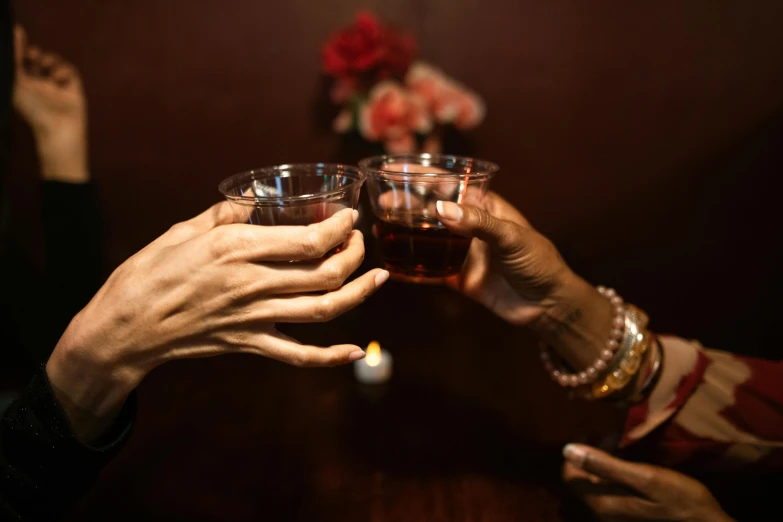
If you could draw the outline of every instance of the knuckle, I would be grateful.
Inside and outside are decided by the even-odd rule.
[[[231,333],[229,340],[232,346],[236,348],[244,347],[252,345],[252,337],[247,331],[239,330]]]
[[[218,225],[231,223],[238,220],[235,219],[235,214],[229,202],[223,201],[212,206],[211,210],[212,216],[213,224]]]
[[[346,213],[340,219],[336,220],[334,227],[334,231],[338,236],[342,237],[346,237],[350,234],[353,229],[353,220],[350,213]]]
[[[241,244],[240,234],[235,230],[226,227],[222,229],[215,228],[208,236],[208,245],[209,251],[214,259],[221,259],[230,256],[236,248],[236,244]]]
[[[347,271],[343,265],[333,261],[322,264],[321,269],[324,283],[327,289],[335,289],[341,287],[347,277]]]
[[[611,516],[617,514],[618,510],[617,502],[613,498],[604,496],[594,496],[587,502],[598,515]]]
[[[301,368],[305,368],[318,366],[316,358],[309,352],[305,348],[301,348],[297,356],[297,366]]]
[[[337,308],[334,300],[329,297],[323,297],[318,302],[313,312],[313,319],[317,322],[325,322],[334,318],[337,313]]]
[[[169,228],[168,233],[174,236],[181,236],[188,235],[192,232],[194,227],[190,223],[186,222],[181,222],[175,224]]]
[[[307,230],[302,239],[301,249],[303,254],[308,258],[317,258],[322,256],[326,250],[324,246],[325,242],[321,233],[317,228],[314,228]]]
[[[226,254],[230,247],[228,246],[229,241],[228,234],[217,232],[209,235],[207,247],[211,257],[214,259],[220,259]]]
[[[295,367],[302,368],[308,366],[308,359],[305,353],[301,350],[297,350],[296,352],[291,355],[287,362],[291,365]]]
[[[640,468],[637,474],[636,482],[636,486],[641,489],[647,489],[655,487],[657,483],[658,479],[657,474],[653,468],[644,466],[646,467],[640,467]]]
[[[109,279],[120,280],[130,279],[135,280],[138,274],[143,273],[148,269],[151,264],[155,264],[160,256],[153,253],[152,255],[146,255],[146,253],[139,252],[129,258],[118,267],[115,270],[112,274]]]
[[[493,228],[493,222],[491,217],[486,211],[479,209],[473,209],[474,216],[474,220],[477,228],[484,230],[489,231]]]

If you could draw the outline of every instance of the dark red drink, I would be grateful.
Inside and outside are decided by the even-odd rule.
[[[395,274],[418,278],[441,278],[459,273],[467,255],[471,240],[454,234],[446,229],[430,223],[414,223],[410,225],[376,220],[376,226],[378,241],[386,269]]]

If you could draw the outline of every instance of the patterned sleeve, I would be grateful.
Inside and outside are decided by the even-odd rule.
[[[783,469],[783,362],[766,361],[703,348],[697,343],[673,337],[659,337],[665,353],[665,365],[659,381],[647,400],[632,407],[626,420],[622,443],[624,447],[643,442],[653,443],[659,460],[666,465],[697,464],[707,467],[734,467],[750,465],[761,468]]]

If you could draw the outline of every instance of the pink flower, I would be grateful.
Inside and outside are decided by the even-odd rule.
[[[425,100],[418,95],[394,81],[384,81],[373,87],[369,94],[367,103],[360,107],[358,118],[359,131],[366,140],[373,142],[383,142],[388,152],[412,152],[416,145],[413,133],[428,134],[432,128],[432,121],[427,109]]]
[[[419,94],[438,123],[445,124],[452,124],[461,130],[469,130],[480,124],[485,115],[485,106],[482,100],[477,94],[446,75],[440,70],[423,62],[416,62],[410,67],[405,80],[407,86],[413,91]]]
[[[351,130],[353,123],[353,114],[351,110],[347,108],[342,109],[333,122],[332,125],[333,130],[337,133],[342,134],[346,133]]]

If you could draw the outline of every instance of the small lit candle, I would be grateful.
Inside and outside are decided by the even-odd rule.
[[[354,372],[358,381],[364,384],[380,384],[386,382],[390,379],[392,374],[393,362],[391,354],[387,351],[381,349],[380,345],[377,341],[373,341],[367,346],[365,358],[354,362]]]

